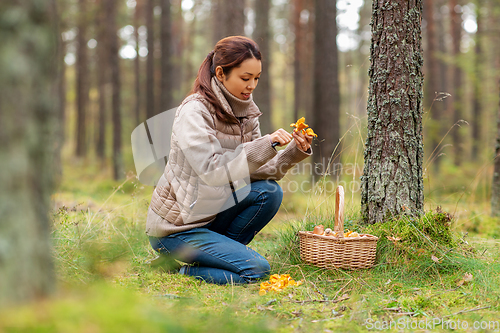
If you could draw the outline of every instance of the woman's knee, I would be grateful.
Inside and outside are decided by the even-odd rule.
[[[265,278],[265,277],[269,276],[271,270],[270,265],[266,259],[262,257],[260,258],[255,258],[252,262],[252,267],[248,269],[244,272],[243,276],[249,281]]]
[[[283,191],[281,187],[276,181],[272,180],[264,180],[266,181],[262,181],[259,185],[261,187],[261,191],[265,193],[267,199],[275,203],[279,207],[282,201],[283,197]]]

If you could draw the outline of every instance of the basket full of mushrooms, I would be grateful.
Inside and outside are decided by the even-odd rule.
[[[338,186],[336,194],[336,205],[334,230],[326,229],[321,225],[316,226],[313,231],[299,231],[300,249],[300,253],[302,260],[318,267],[325,268],[335,268],[354,269],[369,268],[373,266],[375,262],[378,237],[367,234],[360,234],[350,231],[344,234],[344,190],[342,186]]]

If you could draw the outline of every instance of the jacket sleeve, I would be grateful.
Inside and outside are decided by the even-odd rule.
[[[312,147],[306,153],[296,146],[295,140],[292,140],[285,149],[279,151],[276,156],[255,171],[251,173],[250,177],[251,181],[262,180],[266,179],[279,180],[283,178],[288,171],[301,161],[312,155]],[[252,139],[256,139],[261,137],[259,123],[257,120],[252,133]]]
[[[268,135],[240,145],[233,151],[224,151],[216,135],[215,122],[210,113],[200,101],[192,101],[185,104],[179,111],[173,126],[173,133],[186,160],[200,178],[209,186],[222,186],[236,180],[248,177],[277,154],[276,150],[272,146]]]

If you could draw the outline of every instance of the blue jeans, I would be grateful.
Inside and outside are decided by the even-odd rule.
[[[258,253],[246,246],[263,227],[272,219],[279,209],[283,196],[282,188],[274,181],[270,180],[256,181],[237,191],[249,192],[247,196],[235,205],[217,215],[214,221],[206,226],[177,233],[162,238],[150,237],[150,243],[155,250],[168,255],[175,259],[194,265],[182,267],[180,272],[186,275],[192,276],[208,282],[218,284],[251,282],[269,275],[270,267],[266,259]],[[227,200],[233,200],[232,196]]]

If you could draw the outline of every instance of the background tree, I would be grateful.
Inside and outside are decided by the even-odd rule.
[[[124,175],[123,170],[122,147],[122,127],[121,104],[121,87],[120,66],[119,49],[116,20],[117,12],[117,0],[103,0],[106,2],[107,24],[107,33],[109,40],[109,59],[111,76],[112,94],[112,114],[113,136],[113,148],[112,152],[113,168],[113,176],[115,180],[121,179]]]
[[[500,3],[496,2],[493,2],[492,10],[493,14],[491,16],[493,20],[491,39],[493,45],[495,45],[494,50],[494,57],[496,73],[497,73],[497,91],[499,99],[496,109],[497,113],[496,118],[496,138],[494,152],[494,156],[493,179],[492,184],[491,207],[491,215],[493,216],[500,217],[500,77],[498,77],[500,73],[500,19]]]
[[[370,83],[367,109],[368,117],[368,131],[364,159],[365,163],[362,184],[361,210],[365,222],[370,223],[380,222],[392,215],[398,215],[406,211],[417,213],[423,213],[423,180],[422,176],[423,154],[422,121],[423,86],[421,34],[422,0],[392,0],[390,1],[374,1],[372,7],[372,40],[370,55],[371,63],[369,71]]]
[[[339,133],[340,127],[339,120],[340,96],[338,78],[338,53],[336,40],[337,34],[336,11],[336,1],[324,0],[316,0],[315,5],[314,75],[314,97],[312,113],[313,113],[312,126],[318,136],[322,141],[313,154],[313,160],[316,166],[318,172],[337,172],[334,170],[326,170],[330,159],[333,166],[340,160],[339,151],[338,149],[333,157],[335,148],[339,140]]]
[[[172,36],[170,0],[161,0],[161,9],[162,9],[160,30],[161,32],[161,77],[160,110],[162,112],[174,107],[173,93],[175,77],[172,76]]]
[[[434,0],[424,0],[424,13],[426,24],[426,47],[424,55],[427,64],[426,68],[427,72],[425,76],[425,93],[424,97],[425,107],[429,114],[429,119],[427,121],[426,131],[429,148],[429,152],[435,155],[439,151],[438,146],[442,138],[442,132],[441,128],[442,124],[443,104],[439,102],[440,96],[440,81],[444,79],[440,74],[439,70],[438,47],[438,35],[435,22],[436,8]],[[433,163],[435,170],[438,170],[440,159],[435,159]]]
[[[136,5],[134,11],[134,17],[133,21],[134,27],[134,36],[135,44],[136,56],[134,60],[134,72],[135,94],[135,121],[137,125],[143,120],[141,116],[141,94],[141,83],[140,48],[139,29],[141,25],[142,20],[141,22],[143,4],[143,0],[136,0]]]
[[[223,28],[222,32],[224,37],[235,35],[245,35],[244,27],[245,27],[245,0],[222,0],[222,8],[219,7],[219,10],[221,10],[224,16],[222,22],[219,22]]]
[[[76,100],[77,104],[76,137],[76,156],[82,157],[86,155],[86,137],[87,133],[86,121],[88,109],[89,91],[88,59],[87,38],[88,23],[87,12],[87,0],[78,0],[78,9],[79,13],[78,18],[78,23],[76,69],[77,73],[76,78]]]
[[[464,92],[463,83],[463,75],[462,70],[459,65],[461,50],[460,51],[462,34],[462,21],[461,12],[458,0],[450,0],[449,5],[451,24],[452,55],[454,60],[451,71],[452,71],[451,79],[450,81],[452,86],[451,103],[449,103],[450,111],[449,111],[455,124],[459,124],[463,117],[463,96]],[[462,144],[462,133],[459,126],[451,132],[454,151],[454,162],[456,166],[460,165],[464,157],[464,154]]]
[[[293,0],[293,16],[292,21],[295,38],[294,45],[294,119],[300,119],[299,114],[301,113],[302,99],[301,86],[302,78],[301,59],[300,55],[303,48],[304,42],[304,36],[303,29],[301,25],[301,15],[303,8],[303,0]]]
[[[497,126],[496,147],[495,152],[494,167],[492,189],[492,193],[491,202],[492,210],[491,214],[494,216],[500,217],[500,103],[499,101],[497,120]],[[499,93],[500,91],[500,78],[499,81]]]
[[[260,78],[257,92],[254,97],[256,103],[263,114],[260,118],[261,132],[263,135],[273,132],[274,128],[272,124],[272,116],[270,82],[270,70],[271,56],[269,44],[271,37],[269,25],[269,15],[270,3],[266,0],[256,0],[255,4],[256,12],[256,27],[254,33],[254,39],[258,44],[262,54],[262,74]]]
[[[97,49],[97,57],[96,72],[97,76],[99,97],[98,98],[98,120],[95,126],[97,128],[96,153],[97,157],[102,161],[105,157],[106,131],[108,108],[108,96],[106,87],[109,82],[109,66],[111,65],[109,59],[109,38],[107,29],[108,19],[106,9],[106,0],[98,0],[96,4],[98,8],[96,12],[96,21]]]
[[[295,120],[305,115],[307,119],[312,118],[312,97],[313,91],[312,86],[313,74],[313,59],[314,21],[313,17],[314,1],[308,0],[293,0],[293,7],[292,20],[294,35],[294,99],[293,119]]]
[[[224,0],[211,0],[211,8],[212,30],[212,44],[215,45],[221,38],[225,37],[225,29],[223,24],[225,17]]]
[[[155,44],[154,33],[154,10],[155,0],[146,0],[145,15],[145,19],[147,31],[147,44],[148,50],[146,68],[146,115],[148,119],[156,115],[155,100],[155,93],[154,66],[154,48]]]
[[[58,121],[58,89],[57,85],[58,73],[58,27],[55,0],[39,0],[25,1],[5,0],[0,3],[0,38],[2,45],[0,52],[0,137],[1,143],[0,148],[0,184],[0,209],[2,221],[0,225],[0,305],[25,301],[43,297],[53,291],[55,282],[50,241],[51,232],[48,211],[53,178],[54,136],[60,123]]]
[[[474,92],[473,93],[472,120],[472,157],[474,160],[478,158],[480,154],[480,148],[482,145],[481,141],[482,121],[482,106],[481,108],[483,78],[481,74],[481,70],[483,59],[481,43],[482,43],[483,27],[482,18],[481,16],[482,0],[476,0],[476,22],[477,26],[475,42],[475,57],[474,62],[473,85]]]

